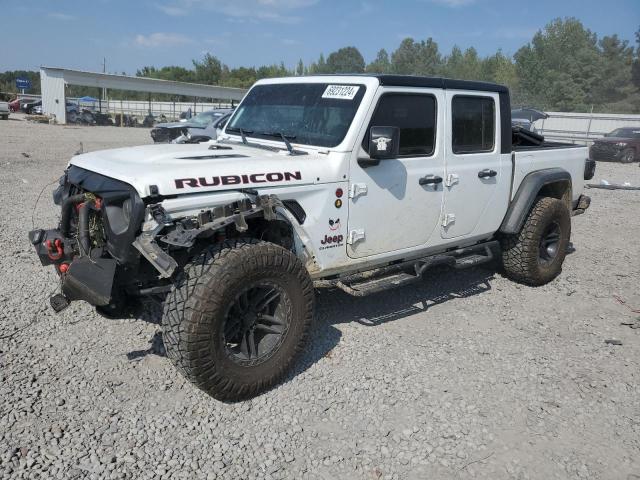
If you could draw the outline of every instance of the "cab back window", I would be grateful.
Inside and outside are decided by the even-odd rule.
[[[495,101],[489,97],[455,96],[452,101],[452,151],[457,154],[484,152],[492,151],[494,147],[495,129]]]

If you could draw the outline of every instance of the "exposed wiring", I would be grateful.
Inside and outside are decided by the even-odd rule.
[[[45,189],[59,181],[57,179],[45,185],[40,192],[33,207],[31,219],[32,221],[32,230],[36,229],[35,228],[35,217],[34,219],[36,209],[39,201]]]

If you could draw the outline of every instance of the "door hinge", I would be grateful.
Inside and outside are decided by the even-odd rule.
[[[450,214],[446,214],[443,216],[442,225],[444,227],[446,227],[453,223],[455,223],[455,218],[456,218],[455,214],[449,213]]]
[[[347,240],[347,244],[352,245],[356,243],[361,240],[365,240],[365,233],[364,229],[358,229],[356,230],[351,230],[348,235]]]
[[[455,174],[448,174],[446,179],[445,184],[448,187],[450,187],[454,185],[455,184],[459,183],[459,175]]]
[[[348,196],[350,198],[356,198],[361,195],[365,195],[367,192],[367,185],[363,183],[354,183],[350,185]]]

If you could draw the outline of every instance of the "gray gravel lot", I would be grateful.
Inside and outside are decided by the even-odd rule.
[[[15,116],[0,123],[0,267],[4,275],[0,288],[0,478],[126,478],[245,479],[258,478],[333,479],[337,478],[396,479],[482,478],[493,479],[640,479],[640,329],[631,328],[640,308],[640,192],[589,190],[594,202],[587,214],[572,219],[575,251],[567,257],[563,274],[549,285],[533,289],[512,283],[491,268],[459,272],[437,270],[422,284],[360,299],[332,290],[319,290],[317,319],[306,354],[284,384],[253,400],[232,405],[216,402],[184,381],[163,355],[158,309],[147,307],[140,318],[110,321],[96,315],[89,306],[78,302],[57,316],[48,306],[48,296],[57,286],[53,268],[42,269],[27,239],[36,197],[45,185],[57,179],[81,141],[88,151],[150,142],[149,130],[108,127],[68,127],[30,124]],[[639,165],[599,164],[596,178],[640,185]],[[53,227],[59,213],[51,201],[52,186],[46,187],[34,216],[36,226]],[[621,340],[622,345],[605,345],[607,339]]]

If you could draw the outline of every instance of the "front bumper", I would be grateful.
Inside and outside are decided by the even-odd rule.
[[[624,149],[613,144],[600,144],[596,143],[590,147],[589,153],[590,151],[589,157],[594,160],[612,161],[616,161],[620,160],[622,153]]]
[[[114,286],[123,282],[119,271],[131,271],[139,266],[140,255],[132,245],[144,218],[145,205],[133,187],[125,183],[72,165],[60,180],[60,184],[54,193],[54,202],[61,207],[61,218],[57,229],[36,229],[29,233],[29,237],[43,266],[53,265],[60,277],[62,294],[68,301],[83,300],[95,306],[105,306],[112,303]]]
[[[155,143],[165,143],[170,142],[182,134],[182,129],[171,129],[163,127],[156,127],[151,130],[151,136]]]
[[[70,301],[83,300],[94,306],[104,306],[111,303],[111,296],[117,263],[113,258],[106,258],[75,255],[76,240],[72,238],[65,238],[59,229],[46,230],[38,229],[30,232],[29,237],[43,266],[54,265],[60,277],[62,294]]]

